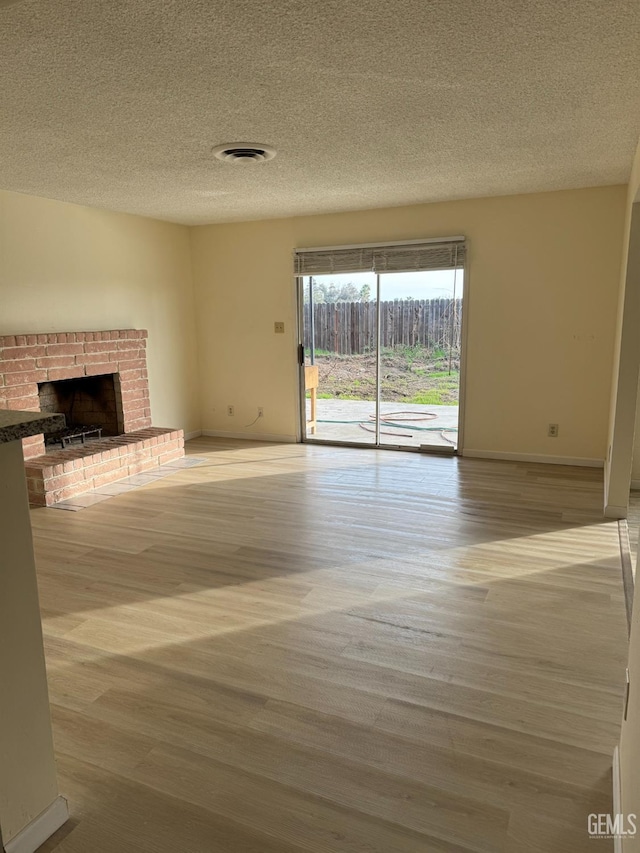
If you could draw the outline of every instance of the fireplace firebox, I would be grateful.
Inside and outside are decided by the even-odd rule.
[[[52,434],[46,438],[46,444],[63,446],[80,441],[84,443],[87,439],[118,435],[124,433],[121,389],[119,373],[43,382],[37,386],[41,412],[64,413],[67,428],[61,432]]]

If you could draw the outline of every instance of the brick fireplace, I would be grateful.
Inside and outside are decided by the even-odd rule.
[[[125,477],[148,470],[184,455],[184,439],[182,431],[152,427],[146,354],[147,334],[145,330],[127,330],[0,336],[0,408],[32,411],[63,412],[69,426],[84,423],[102,429],[102,437],[67,446],[45,446],[43,435],[22,440],[31,504],[37,506],[48,506]]]

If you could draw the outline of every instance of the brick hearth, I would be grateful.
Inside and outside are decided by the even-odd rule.
[[[184,440],[182,431],[175,431],[158,428],[150,428],[131,433],[99,439],[83,445],[75,445],[68,448],[51,450],[45,454],[28,460],[25,464],[30,502],[32,506],[49,506],[132,475],[152,470],[159,466],[184,456]]]
[[[0,408],[29,411],[40,411],[39,383],[113,374],[122,434],[62,449],[45,449],[43,435],[22,440],[31,499],[34,505],[43,506],[81,494],[94,488],[151,468],[184,455],[183,431],[152,428],[146,355],[147,334],[146,330],[121,330],[0,336]]]

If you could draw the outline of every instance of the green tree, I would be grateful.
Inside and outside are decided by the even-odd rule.
[[[370,297],[370,286],[365,284],[360,290],[354,283],[346,283],[339,286],[333,282],[328,282],[324,281],[320,282],[314,279],[313,290],[313,298],[314,304],[368,301]],[[309,288],[305,286],[304,293],[304,299],[305,303],[309,303]]]

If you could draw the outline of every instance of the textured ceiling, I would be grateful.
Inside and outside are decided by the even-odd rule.
[[[188,223],[259,218],[626,182],[640,128],[640,2],[634,0],[276,0],[20,0],[0,1],[0,188]],[[211,146],[237,140],[268,143],[279,151],[275,161],[249,166],[225,164],[213,159]]]

